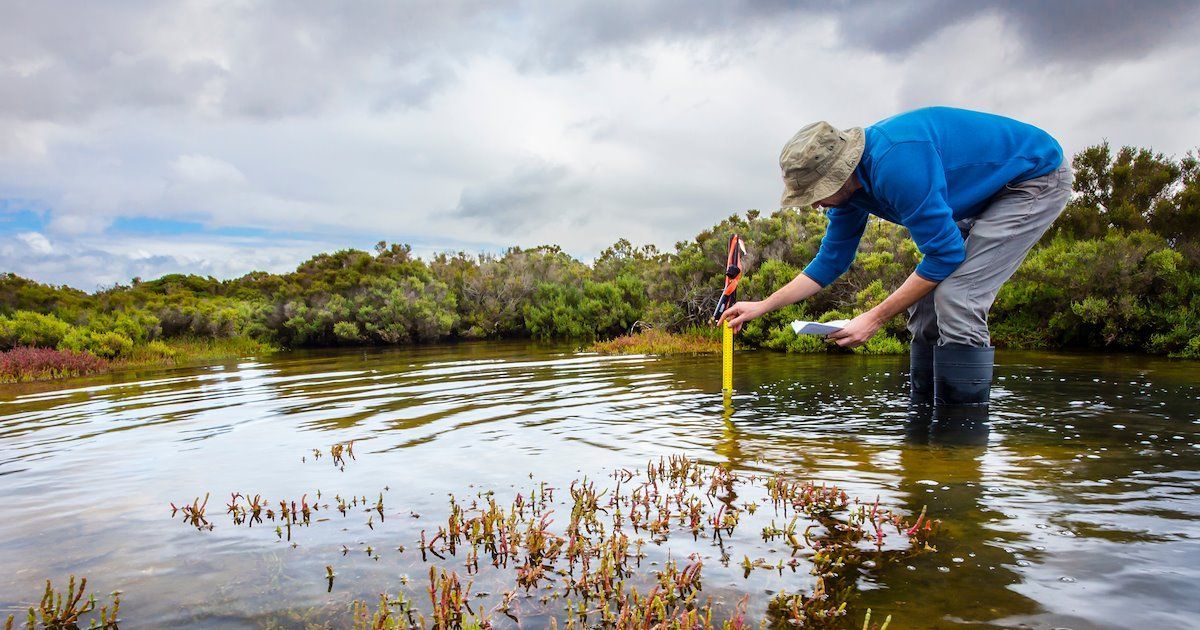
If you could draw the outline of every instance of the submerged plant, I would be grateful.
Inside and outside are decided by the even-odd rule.
[[[76,630],[81,622],[81,617],[96,611],[97,601],[94,594],[87,593],[87,579],[83,576],[76,585],[76,576],[70,575],[68,583],[68,588],[65,594],[54,589],[51,580],[47,579],[44,592],[37,607],[30,606],[27,612],[26,626],[27,630],[34,630],[39,622],[44,630]],[[120,604],[120,592],[114,592],[112,602],[101,606],[95,618],[89,620],[88,628],[107,630],[117,630]],[[15,619],[10,614],[5,623],[5,630],[12,630]]]
[[[703,537],[720,550],[720,563],[730,565],[724,543],[753,513],[771,521],[761,528],[762,540],[784,542],[791,555],[771,561],[746,555],[740,564],[746,577],[755,571],[807,571],[816,579],[810,592],[778,593],[767,608],[768,619],[800,627],[845,627],[849,622],[856,579],[886,564],[936,550],[931,543],[940,523],[921,512],[914,518],[852,498],[836,486],[796,480],[785,475],[743,474],[678,455],[649,461],[643,468],[613,470],[607,485],[585,477],[568,484],[562,505],[555,502],[556,488],[540,482],[502,502],[491,490],[465,498],[450,495],[446,517],[419,531],[418,547],[423,562],[460,562],[467,578],[444,566],[429,566],[427,618],[418,614],[410,600],[382,595],[376,608],[356,601],[351,612],[355,628],[433,627],[438,628],[488,627],[498,614],[519,622],[531,615],[554,627],[675,628],[705,629],[714,627],[714,604],[703,595],[704,560],[697,553],[677,560],[666,547],[667,560],[652,572],[641,571],[646,544],[663,545],[680,532],[697,542]],[[330,508],[306,498],[269,502],[258,495],[233,493],[226,508],[236,525],[276,521],[276,536],[290,540],[293,526],[310,526],[318,510]],[[472,578],[482,570],[510,575],[511,585],[493,606],[476,609],[472,603]],[[383,528],[385,512],[383,493],[373,502],[364,495],[334,496],[338,513],[367,512],[369,529]],[[185,521],[201,529],[213,527],[205,518],[206,497],[181,508]],[[747,628],[745,598],[720,625],[725,628]],[[375,561],[382,557],[374,545],[365,545],[366,555]],[[327,591],[331,591],[335,574],[326,564]],[[353,456],[345,449],[337,457]]]
[[[351,605],[352,626],[354,630],[390,630],[416,628],[422,628],[426,626],[424,617],[416,613],[411,601],[405,597],[402,593],[393,599],[386,593],[382,593],[379,602],[374,610],[365,602],[355,600]]]
[[[354,440],[335,444],[330,447],[330,454],[333,460],[334,465],[344,470],[345,462],[345,458],[355,459],[353,450]]]
[[[203,501],[197,497],[192,504],[185,504],[181,507],[177,507],[173,502],[170,505],[173,517],[177,512],[181,512],[185,522],[195,527],[199,530],[212,530],[213,526],[205,517],[206,508],[210,493],[206,493]]]
[[[563,599],[567,626],[597,624],[620,627],[711,627],[712,605],[700,598],[702,562],[697,558],[684,565],[670,559],[642,591],[633,582],[640,562],[643,534],[661,543],[680,530],[709,536],[716,542],[734,533],[744,512],[733,500],[740,493],[757,488],[784,521],[763,528],[764,540],[783,538],[792,549],[792,557],[772,562],[746,557],[741,564],[747,576],[754,570],[796,571],[805,557],[817,582],[811,593],[777,596],[772,614],[805,627],[844,625],[855,576],[868,567],[934,550],[927,542],[939,524],[921,514],[913,521],[885,509],[853,500],[841,488],[792,480],[782,476],[743,476],[724,468],[707,466],[680,455],[649,462],[644,469],[614,471],[615,488],[602,488],[585,477],[568,485],[570,513],[561,529],[556,528],[545,485],[527,496],[519,492],[508,507],[499,504],[492,493],[481,493],[466,503],[451,495],[448,519],[430,538],[422,532],[421,548],[440,559],[461,554],[468,572],[478,572],[481,558],[489,558],[494,568],[513,568],[516,588],[529,594],[546,589],[539,603]],[[454,622],[457,609],[440,600],[438,620]],[[517,617],[510,594],[495,611]],[[885,545],[886,529],[908,543],[901,547]],[[735,613],[731,627],[740,627]]]

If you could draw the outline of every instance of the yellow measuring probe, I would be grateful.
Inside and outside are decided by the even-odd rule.
[[[725,392],[731,392],[733,387],[732,381],[733,375],[733,331],[727,321],[722,323],[722,387]]]
[[[742,275],[742,257],[746,254],[744,245],[738,234],[733,234],[730,239],[725,277],[725,285],[713,315],[713,321],[719,320],[726,309],[736,301],[736,290]],[[733,330],[726,320],[722,324],[722,352],[723,356],[722,383],[723,390],[727,393],[732,392],[733,344]]]

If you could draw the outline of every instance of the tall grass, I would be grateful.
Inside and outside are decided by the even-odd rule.
[[[693,328],[680,333],[674,333],[658,329],[649,329],[592,344],[589,349],[600,354],[613,355],[642,354],[656,355],[699,354],[713,354],[720,353],[721,347],[719,328],[713,327],[709,329]]]
[[[131,366],[160,364],[169,365],[185,362],[241,357],[266,354],[278,350],[274,346],[246,337],[211,338],[189,336],[169,338],[163,341],[156,340],[135,347],[117,363]]]

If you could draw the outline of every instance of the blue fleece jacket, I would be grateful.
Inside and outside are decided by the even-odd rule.
[[[979,215],[988,205],[988,201],[1007,185],[1049,174],[1061,165],[1064,151],[1054,138],[1034,126],[996,115],[944,107],[932,107],[901,114],[866,127],[864,152],[855,172],[863,186],[844,205],[827,210],[829,223],[818,253],[803,273],[825,287],[850,267],[870,214],[906,227],[924,257],[915,270],[924,279],[939,282],[951,274],[965,258],[964,239],[954,221]]]

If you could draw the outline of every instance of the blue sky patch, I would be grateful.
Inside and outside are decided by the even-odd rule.
[[[15,233],[31,231],[41,231],[44,227],[47,213],[45,208],[36,202],[20,199],[8,199],[0,198],[0,233]]]
[[[116,219],[108,231],[129,234],[169,236],[191,234],[201,234],[219,236],[244,237],[260,237],[270,235],[271,231],[259,228],[229,226],[227,227],[209,228],[198,222],[171,219],[147,217],[121,217]]]

